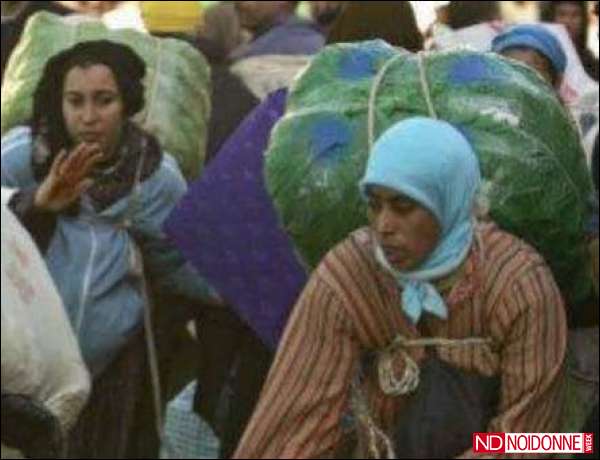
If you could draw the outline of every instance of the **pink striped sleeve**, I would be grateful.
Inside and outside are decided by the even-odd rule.
[[[341,438],[340,421],[347,407],[349,395],[349,389],[360,348],[353,338],[350,322],[344,309],[329,288],[315,276],[308,285],[294,311],[257,407],[234,458],[324,458],[334,451]]]

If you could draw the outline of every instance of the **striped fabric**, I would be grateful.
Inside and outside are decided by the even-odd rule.
[[[450,338],[487,337],[493,340],[491,345],[438,349],[438,356],[458,368],[488,376],[500,376],[502,384],[498,414],[487,427],[490,432],[553,432],[558,430],[563,399],[563,366],[566,352],[567,328],[563,301],[547,265],[535,251],[519,240],[501,231],[491,224],[484,224],[477,229],[478,241],[461,272],[460,282],[456,280],[446,289],[440,285],[449,306],[449,319],[445,321],[428,316],[415,329],[399,309],[400,294],[393,280],[377,266],[373,254],[371,234],[368,229],[358,230],[329,254],[315,272],[295,308],[257,408],[239,448],[235,458],[332,458],[343,440],[341,422],[349,407],[351,392],[350,388],[363,353],[384,349],[399,333],[411,339],[426,336]],[[376,422],[385,430],[390,430],[395,416],[402,408],[403,398],[386,397],[380,390],[375,379],[371,377],[364,386]],[[418,360],[422,349],[410,353]]]

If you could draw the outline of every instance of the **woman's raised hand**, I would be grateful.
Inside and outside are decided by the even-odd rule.
[[[93,185],[93,180],[88,177],[96,165],[104,159],[104,155],[98,144],[90,144],[82,143],[69,154],[63,150],[55,159],[48,175],[40,186],[35,197],[35,206],[44,211],[57,213],[65,210],[78,201],[83,193]]]

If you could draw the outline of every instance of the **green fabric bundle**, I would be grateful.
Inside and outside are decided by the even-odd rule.
[[[592,186],[576,126],[550,87],[543,82],[533,70],[495,55],[463,51],[410,54],[393,48],[381,41],[334,45],[320,53],[292,89],[285,117],[276,126],[268,153],[266,175],[269,189],[284,226],[293,239],[300,254],[309,266],[315,267],[328,250],[357,228],[366,224],[366,208],[357,186],[364,171],[371,142],[397,121],[418,115],[444,119],[460,129],[474,146],[480,160],[492,217],[501,227],[534,245],[549,262],[563,291],[571,302],[578,302],[590,294],[591,281],[585,236]]]

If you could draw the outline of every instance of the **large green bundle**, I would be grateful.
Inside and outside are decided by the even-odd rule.
[[[136,121],[158,137],[164,149],[175,156],[187,178],[191,180],[200,174],[204,162],[210,107],[210,70],[203,56],[191,46],[180,40],[155,38],[132,30],[109,30],[99,21],[65,19],[46,13],[39,13],[30,20],[25,30],[21,41],[10,60],[6,72],[1,94],[1,107],[2,111],[1,130],[2,135],[12,128],[29,120],[32,114],[32,97],[47,61],[53,56],[79,42],[89,40],[106,39],[128,45],[142,57],[148,66],[146,85],[146,107]]]
[[[463,51],[414,55],[400,52],[382,42],[331,46],[319,54],[291,91],[286,114],[275,129],[268,154],[266,174],[270,191],[284,225],[306,263],[314,267],[329,249],[355,229],[366,224],[366,209],[357,185],[364,171],[370,146],[369,125],[374,139],[397,121],[416,115],[436,116],[457,126],[473,144],[479,158],[489,194],[492,216],[500,226],[533,244],[550,263],[564,291],[575,301],[589,293],[590,281],[584,238],[591,184],[576,127],[553,92],[532,70],[494,55]],[[368,122],[371,105],[373,123]]]

